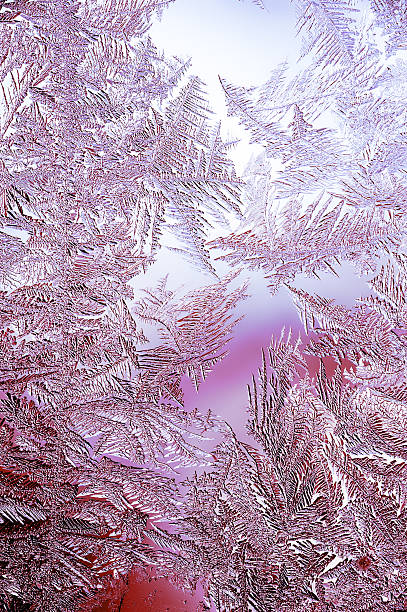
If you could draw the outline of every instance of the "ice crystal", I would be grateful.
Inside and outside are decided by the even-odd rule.
[[[296,73],[286,62],[274,68],[267,83],[259,87],[235,86],[221,79],[228,107],[264,151],[248,165],[244,181],[237,177],[218,123],[212,120],[202,80],[188,73],[189,63],[161,56],[147,35],[152,19],[164,17],[169,0],[0,0],[0,605],[6,611],[70,612],[93,608],[108,596],[120,607],[130,570],[151,570],[182,588],[203,593],[197,609],[223,612],[303,610],[396,610],[407,606],[407,501],[406,256],[405,1],[297,0],[298,30],[304,41]],[[273,294],[283,285],[301,315],[305,331],[297,341],[284,332],[263,350],[262,366],[248,385],[248,437],[244,438],[219,416],[184,404],[188,378],[197,394],[225,355],[242,315],[250,280],[242,280],[248,269],[261,269]],[[347,260],[367,280],[371,292],[349,308],[301,287],[301,274],[335,273],[343,281],[341,262]],[[194,290],[175,291],[172,272],[151,289],[148,270],[164,244],[218,278]],[[217,249],[231,270],[222,277],[212,255]],[[143,274],[144,291],[136,296],[131,280]],[[225,235],[212,239],[219,227],[227,228]],[[231,231],[231,217],[241,225]]]

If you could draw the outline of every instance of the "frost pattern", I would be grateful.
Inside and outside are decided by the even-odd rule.
[[[150,568],[183,589],[202,591],[201,611],[393,610],[407,607],[406,336],[407,256],[405,252],[406,157],[405,106],[405,1],[299,0],[295,2],[303,45],[297,74],[286,63],[276,67],[263,87],[245,88],[221,80],[229,109],[264,150],[247,168],[244,181],[237,177],[218,123],[211,121],[203,82],[187,73],[190,64],[161,56],[147,35],[151,20],[163,16],[170,0],[0,0],[0,413],[0,603],[3,611],[69,612],[92,609],[108,598],[121,600],[130,570]],[[248,443],[218,416],[185,407],[183,387],[189,378],[197,391],[226,353],[251,285],[240,280],[247,269],[261,269],[273,294],[284,284],[303,319],[305,335],[296,342],[285,332],[263,351],[263,364],[248,386]],[[212,254],[221,248],[230,272],[195,291],[173,291],[170,276],[149,289],[148,269],[164,244],[216,277],[220,273]],[[345,259],[368,280],[371,292],[350,308],[301,288],[301,275],[329,271],[340,276]],[[136,296],[131,280],[145,273],[145,290]],[[226,233],[208,243],[209,230],[222,227]],[[241,224],[232,232],[230,219]]]
[[[406,143],[404,106],[405,96],[405,59],[399,54],[388,55],[382,48],[389,36],[381,29],[382,19],[368,19],[349,2],[316,1],[299,2],[299,30],[305,34],[303,60],[294,76],[291,67],[283,63],[272,71],[269,80],[261,87],[237,87],[222,80],[230,114],[238,116],[242,125],[250,132],[252,142],[262,145],[265,152],[247,170],[246,210],[240,230],[215,240],[212,246],[229,251],[223,258],[232,264],[245,263],[249,266],[263,269],[274,291],[286,278],[293,279],[300,271],[309,274],[335,267],[340,260],[353,261],[361,271],[374,271],[383,250],[392,251],[403,247],[405,232],[405,159]],[[399,14],[395,3],[386,3],[386,13]]]
[[[160,245],[171,234],[177,237],[174,248],[186,251],[196,264],[211,269],[205,238],[211,219],[221,220],[231,211],[239,215],[239,181],[225,156],[218,125],[211,125],[202,82],[197,78],[184,76],[189,65],[161,57],[146,34],[153,14],[169,3],[150,0],[95,2],[46,1],[1,2],[0,146],[1,260],[1,478],[0,599],[4,610],[73,610],[90,598],[104,597],[116,580],[136,566],[158,566],[176,577],[176,564],[170,555],[145,541],[152,522],[174,521],[179,514],[179,496],[174,467],[208,465],[211,458],[201,441],[218,428],[217,418],[184,410],[182,376],[191,376],[197,386],[222,357],[236,319],[231,311],[244,294],[244,288],[231,287],[236,274],[178,299],[161,285],[136,306],[130,280],[147,269]],[[168,332],[158,347],[147,347],[142,321],[147,321]]]

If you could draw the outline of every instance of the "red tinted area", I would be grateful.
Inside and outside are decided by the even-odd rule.
[[[174,586],[167,579],[155,577],[151,571],[142,574],[136,573],[129,575],[128,588],[119,602],[116,596],[108,597],[103,605],[97,607],[89,608],[88,612],[199,612],[205,610],[203,603],[197,595],[193,596]]]
[[[364,556],[359,559],[358,558],[357,564],[362,570],[366,570],[370,567],[371,563],[371,561],[368,556]]]

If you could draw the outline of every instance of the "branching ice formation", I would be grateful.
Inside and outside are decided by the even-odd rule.
[[[94,608],[114,591],[122,595],[130,570],[150,567],[183,589],[202,589],[201,610],[273,612],[307,610],[393,610],[407,607],[407,546],[406,215],[406,6],[404,0],[295,0],[303,46],[297,72],[285,63],[274,69],[264,86],[246,88],[221,80],[229,109],[264,152],[247,167],[245,182],[236,176],[217,122],[212,122],[203,82],[187,73],[190,64],[161,56],[147,35],[152,18],[160,17],[170,0],[0,0],[0,604],[3,611],[70,612]],[[303,319],[307,340],[295,342],[288,332],[263,350],[263,365],[248,386],[248,444],[217,415],[203,414],[184,405],[183,385],[188,376],[197,390],[225,355],[248,290],[246,270],[262,269],[272,294],[285,286]],[[176,293],[166,280],[149,289],[148,268],[165,243],[214,276],[220,276],[212,255],[219,248],[231,272],[194,291]],[[369,281],[371,293],[350,308],[302,289],[298,278],[327,270],[341,276],[341,262],[347,260]],[[227,227],[232,216],[241,226],[209,242],[209,228]],[[144,295],[135,295],[130,281],[146,274]],[[148,328],[155,328],[158,342],[148,344]],[[217,438],[216,448],[208,449],[207,437]]]

